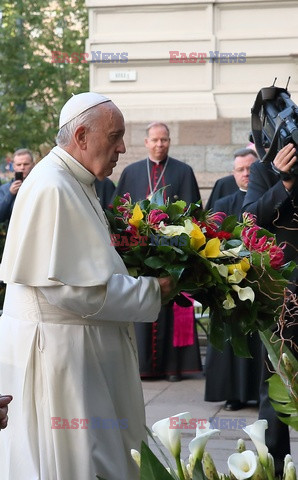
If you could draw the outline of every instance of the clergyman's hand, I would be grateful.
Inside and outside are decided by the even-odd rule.
[[[174,289],[175,285],[175,283],[172,277],[170,276],[166,276],[168,277],[162,277],[158,278],[159,284],[160,284],[161,294],[162,304],[167,303],[167,301],[171,298],[171,294]]]
[[[13,397],[10,395],[6,395],[4,396],[0,395],[0,429],[2,429],[6,428],[8,420],[8,405],[12,400]]]

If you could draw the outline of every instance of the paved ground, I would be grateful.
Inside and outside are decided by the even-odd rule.
[[[216,417],[223,427],[229,426],[231,428],[220,428],[222,433],[213,435],[209,440],[207,446],[207,450],[211,453],[218,470],[224,473],[228,473],[226,463],[228,456],[235,452],[236,445],[238,438],[242,438],[246,440],[247,448],[254,450],[253,444],[247,439],[249,438],[241,429],[244,422],[247,426],[257,420],[258,414],[257,408],[253,407],[240,410],[236,412],[227,412],[223,409],[224,403],[213,403],[204,401],[204,396],[205,380],[202,373],[194,377],[184,379],[180,382],[170,383],[165,380],[145,381],[142,382],[146,408],[147,426],[150,428],[155,421],[174,415],[181,412],[188,411],[192,414],[193,418],[202,419],[208,419]],[[292,454],[296,467],[298,466],[298,432],[291,431],[291,436]],[[187,460],[189,453],[188,448],[188,444],[195,434],[188,432],[183,435],[182,444],[182,458]],[[155,453],[158,452],[150,440],[150,445]]]

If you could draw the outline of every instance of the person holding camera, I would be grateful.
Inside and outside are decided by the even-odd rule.
[[[14,179],[10,182],[5,184],[0,187],[0,223],[11,220],[10,219],[16,196],[23,181],[28,175],[34,166],[34,162],[32,152],[28,149],[17,149],[13,155],[13,167],[15,174]]]
[[[256,161],[251,167],[250,178],[247,192],[244,201],[242,211],[256,215],[256,221],[259,226],[266,228],[276,235],[277,243],[285,243],[284,256],[285,263],[291,260],[298,261],[298,187],[297,150],[293,144],[289,143],[279,151],[272,162],[266,161]],[[268,362],[266,353],[264,350],[263,375],[260,393],[260,400],[259,419],[268,419],[268,428],[266,432],[266,444],[275,461],[276,474],[282,474],[284,456],[290,452],[290,443],[288,426],[279,420],[270,402],[268,394],[268,384],[266,380],[271,374],[267,366]],[[283,337],[291,338],[293,342],[298,343],[297,330],[294,325],[297,320],[292,318],[286,319],[293,323],[293,327],[284,329]],[[293,292],[297,294],[298,269],[296,268],[291,279],[289,287]]]

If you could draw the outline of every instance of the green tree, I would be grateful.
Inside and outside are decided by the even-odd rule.
[[[52,146],[58,129],[58,114],[62,106],[72,94],[88,90],[89,74],[88,64],[83,57],[70,56],[75,52],[84,54],[88,23],[87,10],[83,0],[3,0],[0,4],[0,62],[1,66],[0,85],[0,157],[21,147],[27,147],[38,153],[44,144]],[[70,57],[64,57],[64,63],[61,62],[63,51]]]

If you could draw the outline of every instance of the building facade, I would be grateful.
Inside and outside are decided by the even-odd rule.
[[[233,150],[247,145],[250,128],[250,111],[257,93],[262,87],[270,86],[277,76],[276,86],[285,86],[290,76],[289,90],[294,101],[298,102],[298,2],[294,0],[287,1],[239,0],[164,1],[118,0],[85,0],[89,13],[89,37],[86,43],[86,50],[90,64],[90,90],[106,94],[120,107],[124,114],[127,125],[126,142],[128,152],[111,177],[116,181],[125,165],[147,156],[143,144],[146,124],[158,119],[169,124],[172,140],[171,155],[188,163],[194,168],[200,186],[207,188],[203,196],[207,197],[215,179],[231,172]]]

